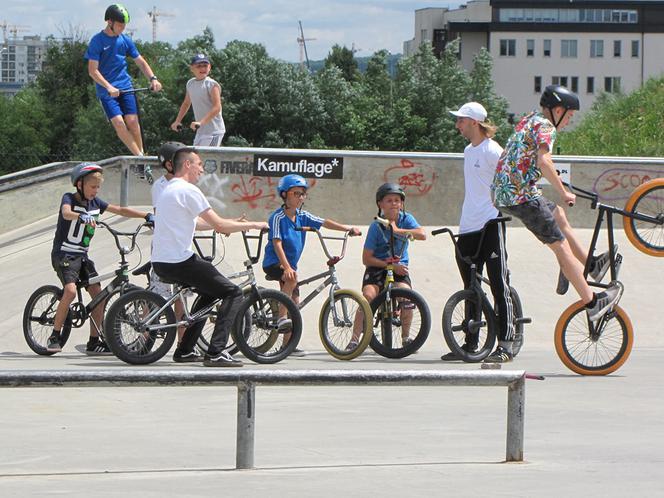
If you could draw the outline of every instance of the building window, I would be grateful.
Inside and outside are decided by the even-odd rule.
[[[631,56],[636,58],[639,57],[639,42],[638,40],[634,40],[632,41],[631,42]]]
[[[621,57],[621,41],[619,40],[614,40],[613,45],[613,56],[616,57]]]
[[[550,39],[547,39],[543,40],[543,56],[546,57],[550,57],[551,55],[551,41]]]
[[[603,40],[591,40],[590,43],[590,57],[593,58],[600,58],[604,56],[603,45]]]
[[[421,42],[424,43],[428,41],[428,30],[426,29],[421,29]]]
[[[566,76],[553,76],[552,79],[552,84],[554,85],[558,85],[566,87],[568,86],[568,77]]]
[[[577,40],[561,40],[561,57],[566,58],[577,58]]]
[[[516,39],[500,39],[500,56],[516,56]]]
[[[571,79],[571,86],[570,88],[572,92],[577,93],[578,93],[578,80],[579,78],[575,76],[572,76]]]
[[[587,77],[587,93],[592,94],[594,93],[594,77],[589,77],[591,76]]]
[[[616,93],[620,91],[620,83],[621,77],[604,77],[604,90],[609,93]]]
[[[539,94],[542,90],[542,77],[540,76],[535,76],[534,79],[534,93]]]
[[[533,39],[529,39],[526,41],[527,51],[527,55],[528,57],[532,57],[534,56],[535,48],[535,40]]]
[[[638,10],[610,9],[579,9],[562,7],[564,8],[503,8],[499,9],[499,22],[538,23],[610,23],[633,24],[638,22]]]

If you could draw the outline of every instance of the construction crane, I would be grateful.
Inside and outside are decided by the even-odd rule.
[[[148,16],[152,19],[152,41],[156,43],[157,37],[157,17],[176,17],[172,14],[163,12],[158,12],[155,5],[152,10],[148,12]]]
[[[30,26],[24,25],[12,24],[8,24],[5,19],[0,25],[3,31],[3,39],[6,46],[7,42],[7,30],[12,34],[13,39],[17,39],[18,32],[23,32],[29,30]]]
[[[308,70],[310,70],[310,65],[306,45],[306,41],[316,40],[316,38],[305,38],[303,31],[302,22],[298,21],[299,25],[300,35],[297,39],[298,44],[300,49],[300,66],[303,71],[304,67],[304,62],[306,58],[306,65]]]

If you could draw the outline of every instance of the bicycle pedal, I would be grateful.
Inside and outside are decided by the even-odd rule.
[[[514,323],[517,325],[522,324],[528,324],[532,323],[532,319],[528,317],[523,317],[515,319]]]

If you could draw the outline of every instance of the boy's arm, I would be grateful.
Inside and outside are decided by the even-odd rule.
[[[145,59],[140,55],[134,59],[134,60],[141,71],[144,75],[150,82],[150,89],[155,92],[161,91],[162,87],[161,83],[156,79],[152,79],[155,77],[154,73]]]
[[[221,91],[219,86],[216,85],[212,87],[211,95],[212,105],[210,110],[200,121],[196,122],[197,121],[192,122],[192,127],[197,124],[202,126],[210,122],[216,116],[221,112]]]
[[[151,213],[140,211],[130,207],[123,207],[115,205],[109,204],[105,210],[112,212],[111,213],[130,218],[142,218],[149,222],[148,217],[152,217],[155,216]]]
[[[119,90],[113,86],[107,81],[99,70],[99,61],[89,59],[88,62],[88,73],[91,78],[97,83],[104,87],[108,92],[111,97],[118,97],[119,93]]]
[[[70,204],[63,204],[61,208],[61,213],[64,219],[68,221],[74,221],[78,219],[79,217],[79,213],[74,212],[72,209]]]
[[[333,220],[329,219],[325,219],[322,225],[325,229],[326,228],[339,231],[350,232],[350,236],[355,236],[362,235],[362,232],[357,228],[352,226],[341,224]]]
[[[544,176],[558,193],[560,198],[565,204],[572,205],[575,203],[576,195],[566,190],[555,168],[552,157],[547,145],[543,144],[538,148],[537,159],[537,164]]]
[[[179,131],[178,127],[181,125],[182,120],[188,111],[191,105],[191,100],[189,96],[188,92],[186,92],[185,97],[179,109],[178,115],[175,120],[170,126],[171,129],[175,131]]]
[[[370,267],[384,268],[388,265],[385,261],[375,257],[374,255],[374,251],[371,249],[364,248],[362,255],[362,262],[365,266]]]
[[[277,257],[284,271],[284,279],[289,280],[297,279],[297,275],[295,271],[291,266],[286,256],[283,248],[283,244],[281,239],[272,239],[273,246]]]
[[[423,227],[412,228],[408,229],[404,228],[398,228],[394,222],[392,222],[392,226],[395,234],[400,236],[407,237],[412,236],[413,239],[418,240],[426,240],[426,233]]]

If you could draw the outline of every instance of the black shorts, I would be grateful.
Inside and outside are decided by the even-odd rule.
[[[90,279],[98,276],[95,266],[92,260],[88,259],[86,255],[80,254],[60,253],[52,254],[52,265],[62,284],[65,285],[69,283],[76,283],[80,281],[83,285],[83,287],[87,287]]]
[[[266,280],[271,281],[277,281],[283,283],[282,276],[283,278],[284,271],[280,264],[278,263],[268,267],[263,267],[263,270],[266,275]],[[299,297],[299,285],[293,291],[293,297]]]
[[[373,267],[367,267],[363,277],[362,287],[369,285],[377,285],[381,290],[384,286],[387,271],[385,268]],[[404,276],[394,273],[394,278],[395,282],[399,283],[403,282],[412,288],[412,284],[409,275]]]

